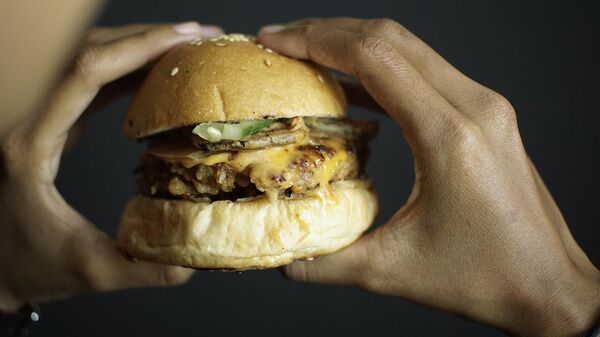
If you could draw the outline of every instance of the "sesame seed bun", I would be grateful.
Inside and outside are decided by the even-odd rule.
[[[165,130],[212,121],[234,121],[266,118],[278,118],[302,116],[331,117],[344,117],[346,109],[345,97],[337,81],[325,70],[315,65],[283,56],[256,44],[253,39],[236,33],[207,41],[197,41],[177,47],[162,57],[151,70],[132,102],[124,120],[124,133],[131,138],[142,138]]]

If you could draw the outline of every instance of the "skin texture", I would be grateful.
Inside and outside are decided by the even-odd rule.
[[[386,112],[400,127],[413,153],[415,161],[415,183],[409,199],[382,227],[369,233],[347,249],[312,261],[298,262],[285,268],[285,273],[293,280],[356,286],[374,292],[396,296],[450,312],[494,326],[511,334],[522,336],[573,336],[591,327],[600,317],[600,273],[574,240],[559,210],[527,155],[520,138],[514,108],[501,95],[467,78],[400,24],[387,19],[367,20],[334,18],[330,19],[313,19],[263,28],[258,35],[260,43],[283,54],[302,59],[307,59],[350,75],[358,81],[352,86],[350,99]]]
[[[178,25],[151,25],[141,24],[110,28],[95,28],[82,38],[75,60],[42,109],[28,115],[5,135],[0,148],[0,275],[0,311],[13,311],[28,301],[45,301],[85,291],[109,291],[131,287],[177,285],[188,280],[193,273],[190,269],[140,262],[131,262],[119,252],[114,241],[68,205],[57,190],[54,184],[61,156],[71,134],[75,135],[80,132],[73,127],[83,113],[100,107],[110,99],[124,92],[139,80],[139,74],[128,75],[150,62],[175,45],[187,42],[196,37],[210,37],[223,33],[219,28],[212,26],[201,26],[193,21]]]

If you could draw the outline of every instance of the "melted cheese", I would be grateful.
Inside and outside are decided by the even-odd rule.
[[[258,176],[268,178],[275,175],[279,175],[283,172],[290,171],[290,164],[299,158],[310,156],[315,157],[315,154],[309,152],[301,151],[297,148],[298,144],[290,145],[265,149],[241,151],[235,155],[231,153],[227,152],[218,153],[207,156],[198,160],[197,163],[208,165],[213,165],[217,163],[225,163],[231,166],[236,170],[240,172],[250,168],[251,172],[251,176]],[[335,149],[335,154],[330,158],[309,158],[315,161],[323,161],[319,168],[315,170],[315,179],[319,182],[320,186],[326,186],[333,177],[340,162],[348,160],[348,156],[343,144],[339,141],[329,139],[320,142],[324,145]]]
[[[168,162],[176,162],[187,168],[201,164],[209,166],[224,162],[238,172],[246,172],[258,189],[264,192],[271,198],[277,198],[277,192],[294,186],[301,180],[298,175],[302,174],[298,160],[307,160],[311,174],[314,174],[310,180],[318,183],[321,188],[315,190],[319,195],[323,193],[328,196],[328,188],[330,180],[336,176],[339,164],[349,160],[345,145],[342,140],[330,139],[322,139],[318,143],[334,150],[332,156],[322,155],[315,151],[307,150],[303,151],[297,148],[301,145],[310,145],[309,141],[305,140],[300,143],[261,149],[232,152],[225,151],[207,155],[203,152],[193,148],[168,150],[163,148],[155,149],[151,148],[149,152]]]
[[[227,152],[223,152],[221,153],[217,153],[200,159],[198,162],[205,165],[209,166],[213,165],[217,163],[226,162],[231,155],[231,153]]]

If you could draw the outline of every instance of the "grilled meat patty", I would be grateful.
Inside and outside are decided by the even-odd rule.
[[[305,123],[306,118],[296,118],[276,123],[270,127],[241,141],[225,141],[210,143],[189,132],[189,128],[154,139],[142,159],[138,188],[142,194],[160,197],[202,201],[233,200],[265,194],[271,198],[300,198],[324,185],[340,180],[361,178],[363,171],[362,163],[366,161],[366,140],[374,136],[376,129],[374,123],[347,122],[340,120],[312,118],[309,123]],[[328,125],[319,127],[321,122]]]

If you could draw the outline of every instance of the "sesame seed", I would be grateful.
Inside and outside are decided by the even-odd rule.
[[[322,83],[324,83],[324,81],[323,77],[319,74],[317,74],[317,76],[318,80]]]
[[[265,47],[261,44],[257,44],[257,47],[261,49],[262,49]]]
[[[269,53],[273,53],[273,50],[269,48],[265,48],[265,51]]]
[[[192,40],[189,44],[192,45],[197,45],[198,43],[202,43],[202,40],[200,38],[196,38]]]
[[[216,38],[211,38],[210,41],[214,42],[219,40],[219,38],[215,37]]]
[[[271,64],[272,64],[270,60],[264,60],[264,62],[267,67],[271,66]]]
[[[249,39],[246,35],[242,34],[233,33],[228,35],[227,40],[233,42],[245,42],[249,41]]]
[[[221,47],[228,45],[225,43],[217,43],[214,45]]]
[[[171,76],[175,76],[179,71],[179,68],[178,67],[174,67],[171,72],[170,74]]]

